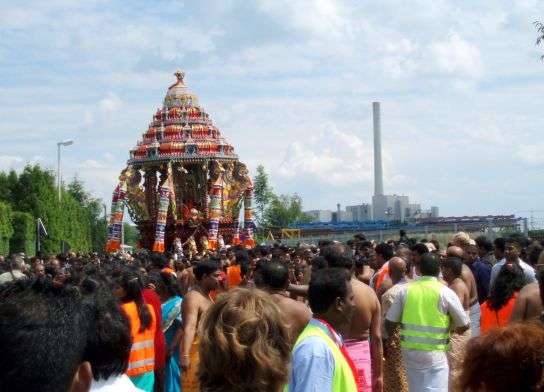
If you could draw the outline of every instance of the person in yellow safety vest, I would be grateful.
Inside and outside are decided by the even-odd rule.
[[[427,391],[448,392],[448,376],[449,370],[446,353],[449,349],[449,334],[451,329],[461,334],[470,328],[469,318],[455,292],[440,282],[438,278],[440,267],[437,255],[429,253],[422,255],[419,267],[422,276],[417,280],[407,284],[397,296],[386,314],[385,326],[388,332],[392,333],[395,327],[400,323],[401,331],[401,349],[410,391],[423,392]]]
[[[129,359],[127,374],[136,387],[147,392],[152,392],[154,387],[155,380],[154,375],[155,362],[154,341],[156,329],[156,316],[152,306],[145,304],[142,296],[143,284],[138,274],[134,271],[130,269],[126,269],[117,280],[117,284],[115,293],[122,303],[122,308],[130,322],[132,344]]]
[[[355,300],[349,274],[343,268],[328,268],[313,272],[308,291],[308,300],[313,313],[313,317],[297,339],[293,349],[290,383],[285,389],[286,392],[304,392],[311,391],[334,392],[357,392],[357,371],[343,343],[341,335],[349,327],[355,306]]]

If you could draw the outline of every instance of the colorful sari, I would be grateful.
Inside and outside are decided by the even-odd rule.
[[[169,348],[176,334],[181,327],[181,308],[182,298],[178,296],[174,296],[164,303],[162,305],[162,327],[165,337],[166,347]],[[164,389],[165,392],[181,392],[180,382],[179,349],[179,345],[174,349],[172,355],[166,359]]]

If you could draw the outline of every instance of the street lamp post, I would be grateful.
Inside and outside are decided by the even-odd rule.
[[[57,162],[57,166],[58,170],[57,171],[57,178],[58,198],[60,204],[61,198],[61,146],[69,146],[73,144],[73,140],[64,140],[66,141],[57,142]]]

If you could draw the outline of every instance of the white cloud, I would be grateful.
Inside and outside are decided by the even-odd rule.
[[[103,164],[95,160],[92,159],[88,159],[78,164],[78,168],[79,167],[83,169],[101,169],[105,167]]]
[[[293,142],[287,149],[284,160],[277,171],[278,175],[288,178],[312,176],[314,180],[317,179],[322,182],[333,185],[346,185],[359,184],[369,180],[369,174],[371,169],[369,156],[370,150],[359,137],[349,133],[340,131],[332,124],[317,135],[304,142]]]
[[[115,94],[110,92],[105,98],[101,99],[98,103],[98,110],[104,113],[112,113],[117,111],[121,109],[123,105],[122,100]],[[87,122],[90,120],[86,116],[85,121]]]
[[[461,38],[459,34],[454,32],[449,36],[448,40],[436,42],[430,45],[427,61],[433,61],[436,66],[438,71],[454,76],[463,77],[478,78],[482,76],[484,69],[481,53],[478,46]]]

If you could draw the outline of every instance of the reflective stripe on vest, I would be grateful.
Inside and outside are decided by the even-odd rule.
[[[293,354],[302,341],[305,339],[312,336],[317,336],[323,339],[331,351],[334,359],[334,369],[332,387],[332,392],[357,392],[357,385],[350,367],[340,350],[334,341],[330,338],[328,334],[319,327],[309,323],[299,336],[293,349]],[[284,389],[287,391],[288,387]]]
[[[127,371],[127,375],[131,376],[137,376],[154,370],[155,357],[154,346],[154,341],[156,329],[156,319],[153,307],[150,305],[145,305],[151,315],[151,326],[141,332],[139,330],[141,325],[136,304],[131,302],[122,305],[122,306],[130,321],[131,330],[132,344],[129,359],[129,363]]]
[[[408,349],[428,351],[447,351],[449,348],[449,327],[450,323],[448,315],[444,314],[439,310],[440,292],[443,286],[436,278],[424,277],[419,280],[408,284],[405,303],[402,316],[401,335],[401,347]]]
[[[129,363],[128,370],[133,370],[138,368],[143,367],[150,365],[154,365],[154,358],[150,359],[146,359]]]
[[[154,343],[154,341],[152,338],[151,340],[147,340],[143,341],[135,342],[132,344],[132,350],[138,350],[146,348],[153,347]]]

